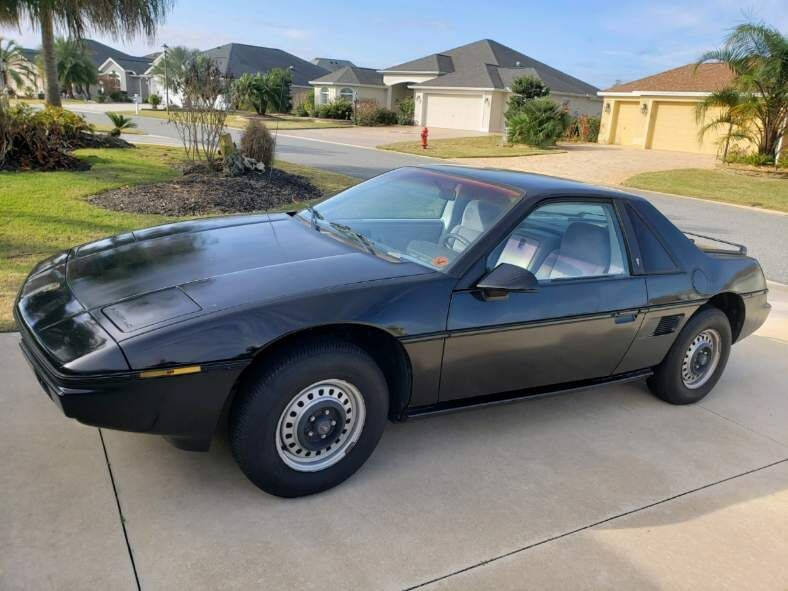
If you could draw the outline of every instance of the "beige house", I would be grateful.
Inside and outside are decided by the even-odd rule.
[[[712,92],[724,88],[732,82],[734,75],[726,65],[717,63],[701,64],[697,69],[693,63],[635,81],[617,85],[598,93],[604,100],[598,143],[634,146],[642,148],[717,154],[721,132],[708,131],[701,139],[698,132],[705,122],[696,119],[696,105]],[[706,117],[710,118],[718,113],[709,110]]]
[[[373,68],[364,68],[353,65],[344,66],[310,82],[315,88],[315,105],[327,104],[342,99],[352,102],[356,100],[373,100],[382,105],[386,105],[387,97],[387,90],[383,82],[383,76]]]
[[[360,98],[373,98],[388,108],[396,108],[398,101],[405,97],[413,97],[415,102],[415,125],[492,132],[504,131],[504,117],[512,80],[527,75],[539,78],[551,89],[551,98],[563,104],[574,114],[600,115],[603,101],[597,96],[597,88],[492,40],[486,39],[377,71],[379,78],[365,72],[365,83],[355,82],[350,78],[358,73],[342,69],[341,80],[336,72],[310,82],[315,88],[316,102],[330,101],[342,96],[350,97],[352,92]]]

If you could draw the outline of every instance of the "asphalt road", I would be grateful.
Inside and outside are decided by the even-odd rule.
[[[636,190],[627,190],[647,198],[683,230],[704,234],[747,245],[750,254],[761,262],[768,279],[782,283],[788,283],[788,216],[713,202]],[[334,143],[293,137],[283,131],[278,134],[276,158],[365,179],[397,167],[444,161]],[[128,140],[140,143],[179,143],[174,127],[162,120],[145,117],[133,117],[140,130],[150,135],[129,136]],[[108,124],[107,117],[100,113],[82,112],[89,122]],[[230,131],[237,140],[239,131]]]

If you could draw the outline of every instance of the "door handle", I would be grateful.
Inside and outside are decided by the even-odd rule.
[[[622,324],[632,322],[634,322],[637,316],[637,312],[618,312],[613,314],[613,317],[616,324]]]

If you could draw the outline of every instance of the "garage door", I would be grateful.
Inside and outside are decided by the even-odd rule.
[[[618,112],[615,125],[614,138],[613,143],[620,145],[629,145],[640,144],[642,137],[645,124],[644,118],[640,111],[640,103],[636,101],[634,102],[620,102],[617,106]]]
[[[698,141],[699,124],[695,121],[695,104],[660,102],[655,104],[654,121],[650,148],[657,149],[694,152],[716,152],[716,135],[711,129],[706,135],[701,146]]]
[[[426,103],[426,126],[431,127],[439,127],[456,129],[479,130],[482,122],[482,100],[480,95],[451,95],[429,94],[425,96]]]

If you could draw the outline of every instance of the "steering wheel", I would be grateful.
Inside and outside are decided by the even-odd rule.
[[[457,232],[451,231],[441,240],[441,245],[447,248],[453,249],[454,244],[459,241],[462,246],[466,249],[472,242]],[[452,240],[452,244],[450,246],[449,241]]]

